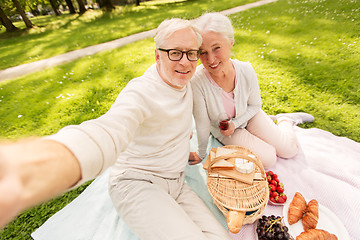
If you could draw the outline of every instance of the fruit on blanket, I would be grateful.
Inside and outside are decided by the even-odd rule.
[[[288,213],[288,221],[290,225],[291,225],[297,222],[302,218],[304,213],[305,213],[306,209],[307,206],[306,201],[302,195],[298,192],[296,192],[293,199],[290,204],[289,206]]]
[[[229,211],[226,217],[227,221],[227,225],[230,231],[230,232],[234,233],[238,233],[240,230],[243,224],[243,222],[245,218],[245,212],[241,212],[230,210]]]
[[[285,199],[280,196],[279,195],[276,199],[275,197],[275,201],[278,203],[285,203]]]
[[[319,217],[318,204],[318,202],[314,199],[312,199],[307,205],[307,207],[304,215],[302,221],[303,226],[305,231],[309,230],[310,229],[315,229],[317,225]]]
[[[273,171],[270,171],[266,172],[269,189],[269,200],[274,203],[282,204],[286,202],[287,198],[287,197],[284,192],[284,184],[280,182],[280,181],[277,174],[276,175]]]
[[[274,180],[270,180],[270,182],[269,183],[275,186],[279,185],[278,184],[278,182]]]
[[[289,240],[290,238],[290,234],[288,233],[288,229],[287,227],[283,225],[282,220],[283,218],[279,216],[271,215],[272,216],[267,216],[263,215],[258,221],[258,226],[257,224],[256,230],[258,237],[259,240]]]
[[[311,240],[322,239],[331,240],[335,240],[339,239],[336,237],[336,235],[330,233],[324,230],[318,229],[311,229],[301,233],[300,235],[296,237],[296,240]]]
[[[276,188],[276,191],[279,193],[283,193],[284,192],[284,188],[279,186],[279,187]]]
[[[275,197],[279,196],[279,193],[275,191],[271,191],[273,192],[270,192],[270,197],[276,198]]]

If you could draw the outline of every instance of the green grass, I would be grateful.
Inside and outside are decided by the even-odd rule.
[[[47,58],[74,50],[120,38],[136,33],[156,28],[162,20],[173,17],[177,17],[189,19],[194,18],[200,15],[205,11],[219,11],[241,5],[247,3],[257,1],[255,0],[224,0],[220,1],[212,0],[189,0],[185,1],[152,1],[141,3],[139,7],[133,6],[118,7],[118,9],[110,13],[99,10],[89,10],[81,16],[77,15],[64,14],[60,16],[43,16],[30,19],[38,26],[33,29],[14,33],[6,33],[4,27],[0,33],[0,70],[14,66]],[[21,21],[14,24],[23,29],[25,24]]]
[[[271,5],[233,15],[232,19],[236,30],[236,45],[233,52],[236,58],[251,62],[259,76],[265,111],[273,113],[299,111],[310,112],[316,116],[316,123],[312,125],[331,132],[340,136],[345,136],[360,142],[360,106],[360,83],[359,79],[360,45],[359,0],[347,0],[333,1],[329,0],[307,1],[292,1],[279,1],[276,8]]]
[[[236,14],[231,16],[235,29],[236,41],[232,54],[239,60],[251,62],[258,75],[265,111],[269,114],[284,112],[305,111],[315,115],[315,123],[300,125],[306,128],[315,127],[329,131],[336,135],[349,138],[360,142],[360,98],[359,39],[360,30],[359,17],[359,0],[318,1],[302,0],[279,0],[278,2]],[[115,50],[107,51],[66,64],[12,80],[0,83],[0,137],[10,139],[33,135],[41,136],[54,133],[67,124],[77,124],[85,120],[95,118],[107,111],[120,91],[130,79],[141,75],[154,61],[153,51],[154,44],[151,38]],[[85,186],[76,190],[24,213],[1,232],[0,239],[30,239],[30,233],[79,194]]]

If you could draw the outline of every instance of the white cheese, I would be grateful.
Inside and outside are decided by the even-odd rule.
[[[235,161],[235,169],[240,172],[243,173],[247,174],[252,172],[254,170],[254,166],[253,162],[250,161],[245,159],[240,158],[236,158]]]

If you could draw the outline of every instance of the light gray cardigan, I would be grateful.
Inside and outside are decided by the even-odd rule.
[[[222,96],[222,89],[219,87],[211,84],[205,73],[205,69],[203,65],[199,65],[197,68],[196,73],[191,82],[193,94],[193,105],[194,103],[193,113],[195,121],[198,140],[198,151],[199,157],[203,159],[206,155],[207,146],[210,133],[221,142],[224,137],[220,132],[217,123],[219,113],[225,112]],[[236,76],[237,82],[233,91],[234,95],[234,100],[236,115],[232,120],[236,128],[244,128],[247,126],[247,122],[260,110],[262,103],[258,81],[255,71],[249,62],[241,62],[237,60],[231,60],[236,71]]]

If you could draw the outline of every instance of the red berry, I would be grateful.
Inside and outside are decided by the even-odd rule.
[[[274,198],[279,195],[276,191],[273,191],[270,193],[271,197],[275,197]]]
[[[274,173],[272,171],[268,171],[268,174],[271,176],[273,176]]]
[[[270,184],[269,187],[270,185],[270,190],[272,191],[276,191],[276,189],[277,189],[275,185]]]
[[[279,179],[278,178],[274,178],[272,179],[278,183],[280,183]]]
[[[284,191],[285,190],[281,187],[279,185],[276,189],[277,192],[279,193],[283,193]]]
[[[271,176],[267,176],[268,183],[269,182],[272,180]]]
[[[272,180],[271,179],[270,184],[277,186],[279,184],[274,180]]]
[[[277,174],[272,174],[272,178],[275,179],[273,178],[278,178]]]
[[[283,195],[282,198],[286,201],[287,200],[287,196],[285,195]]]
[[[286,202],[287,198],[286,194],[282,193],[280,193],[279,196],[281,196]]]
[[[283,203],[286,201],[282,198],[284,197],[279,196],[277,199],[277,203]]]
[[[270,197],[270,201],[271,201],[275,203],[276,201],[274,197]]]

